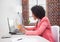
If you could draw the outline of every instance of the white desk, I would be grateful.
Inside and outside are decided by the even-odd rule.
[[[3,39],[0,38],[0,42],[13,42],[11,41],[15,42],[17,42],[15,41],[20,42],[49,42],[49,41],[39,36],[32,36],[20,35],[12,35],[12,37],[11,38],[7,38]],[[20,39],[20,38],[22,39],[18,41],[16,40]]]

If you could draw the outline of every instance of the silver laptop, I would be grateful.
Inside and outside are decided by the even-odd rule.
[[[23,35],[22,31],[21,33],[17,28],[15,28],[14,24],[14,20],[12,19],[7,18],[9,30],[9,34],[16,35]]]

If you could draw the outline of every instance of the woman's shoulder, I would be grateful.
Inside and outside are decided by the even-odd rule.
[[[49,17],[44,16],[46,17],[44,17],[41,19],[40,20],[38,24],[40,24],[45,23],[50,24],[50,22],[48,18]]]
[[[47,18],[46,16],[42,18],[41,21],[41,22],[48,21],[49,21],[48,16]]]
[[[48,17],[44,17],[39,21],[38,25],[40,26],[42,24],[46,25],[50,25],[50,23]]]

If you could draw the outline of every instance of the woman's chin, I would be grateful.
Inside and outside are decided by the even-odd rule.
[[[33,19],[36,20],[36,18]]]

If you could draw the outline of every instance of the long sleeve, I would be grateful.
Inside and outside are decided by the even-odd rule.
[[[43,33],[47,26],[48,25],[46,21],[44,21],[38,28],[37,30],[33,31],[26,31],[26,33],[24,34],[31,35],[41,35],[41,33]]]
[[[34,27],[24,28],[27,30],[35,30],[36,29],[35,25]]]

